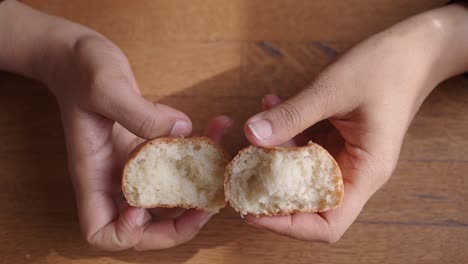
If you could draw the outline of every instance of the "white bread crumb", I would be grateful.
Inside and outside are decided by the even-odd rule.
[[[200,208],[214,213],[225,206],[223,186],[225,167],[227,163],[225,152],[210,139],[206,138],[159,138],[152,141],[147,142],[142,146],[138,147],[128,161],[124,169],[122,184],[123,192],[129,204],[133,206],[147,208],[166,207]]]
[[[337,164],[327,151],[318,145],[310,142],[306,147],[292,147],[264,148],[251,146],[240,152],[227,167],[225,185],[225,195],[231,206],[242,215],[248,214],[259,215],[274,215],[289,214],[299,212],[322,212],[337,207],[341,203],[343,195],[343,183],[341,173]]]

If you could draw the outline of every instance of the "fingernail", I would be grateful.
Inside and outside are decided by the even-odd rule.
[[[187,135],[189,134],[191,129],[190,124],[190,123],[185,120],[179,120],[177,121],[176,121],[170,133],[171,136],[180,136]]]
[[[256,138],[263,140],[268,139],[272,134],[272,127],[269,121],[268,121],[264,119],[260,119],[255,121],[248,124],[249,128]]]

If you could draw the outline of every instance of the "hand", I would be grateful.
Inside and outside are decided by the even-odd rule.
[[[106,250],[121,250],[133,247],[140,250],[167,248],[190,240],[210,218],[210,214],[197,210],[170,209],[160,208],[148,210],[130,207],[126,202],[121,192],[121,170],[130,150],[144,139],[150,139],[164,135],[181,136],[190,135],[192,127],[190,120],[184,113],[163,105],[150,103],[141,96],[127,59],[117,47],[104,37],[87,28],[63,19],[43,14],[13,0],[7,0],[0,4],[0,33],[9,38],[0,38],[0,70],[16,72],[45,83],[56,97],[61,110],[68,152],[69,168],[76,195],[81,227],[88,242],[95,247]],[[231,122],[229,118],[221,116],[211,120],[204,134],[220,142],[224,132]]]
[[[188,136],[191,132],[191,123],[189,118],[184,114],[167,106],[148,102],[140,95],[130,67],[124,55],[114,44],[97,34],[86,33],[74,43],[73,48],[57,58],[53,76],[47,78],[49,86],[56,96],[60,106],[66,137],[70,172],[76,195],[82,231],[90,244],[100,249],[112,251],[133,248],[138,250],[161,249],[171,247],[192,239],[212,215],[200,210],[154,209],[150,210],[132,207],[127,204],[121,192],[121,170],[129,152],[144,139],[150,139],[166,135],[177,136]],[[223,116],[212,119],[204,134],[220,141],[224,132],[231,122],[229,118]]]
[[[245,124],[245,135],[252,144],[263,146],[274,146],[283,144],[302,145],[311,140],[322,145],[332,153],[341,168],[345,184],[344,201],[340,207],[323,213],[300,213],[287,216],[259,217],[249,216],[245,219],[251,225],[301,240],[329,242],[335,242],[341,237],[356,218],[369,198],[388,180],[396,166],[402,142],[408,127],[416,112],[427,95],[440,81],[450,76],[450,67],[439,67],[448,63],[441,55],[447,43],[446,31],[441,31],[441,27],[448,31],[445,17],[441,17],[436,13],[428,13],[402,23],[359,44],[322,72],[311,85],[295,96],[281,103],[278,97],[271,95],[264,97],[265,111],[252,117]],[[315,124],[323,120],[319,126],[326,129],[325,133],[318,133]]]
[[[190,119],[184,114],[167,106],[149,103],[140,94],[135,80],[126,58],[115,45],[99,34],[78,24],[38,12],[14,0],[7,0],[0,4],[0,34],[9,37],[0,39],[0,70],[16,72],[45,83],[56,97],[61,110],[68,152],[69,168],[76,195],[81,227],[88,242],[95,247],[106,250],[121,250],[133,247],[140,250],[167,248],[190,240],[210,218],[209,214],[199,210],[157,209],[149,210],[130,207],[123,198],[121,191],[121,168],[130,150],[144,139],[149,139],[165,135],[189,135],[192,129]],[[205,134],[219,141],[232,120],[226,117],[217,117],[208,125]]]

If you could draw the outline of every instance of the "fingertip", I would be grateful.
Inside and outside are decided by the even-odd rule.
[[[158,220],[175,219],[182,215],[187,209],[183,208],[163,208],[159,207],[161,208],[154,208],[148,209],[149,214],[153,217],[153,220]]]
[[[244,125],[244,133],[248,141],[253,145],[258,146],[262,146],[263,141],[259,139],[254,133],[251,128],[250,123],[248,120]]]
[[[262,97],[262,106],[264,110],[268,110],[268,109],[272,108],[281,103],[281,100],[277,95],[273,94],[268,94]]]
[[[193,209],[193,214],[196,215],[197,218],[203,220],[208,220],[214,215],[218,213],[219,212],[213,212],[202,209]]]
[[[249,142],[257,146],[262,146],[266,147],[270,146],[274,146],[273,141],[272,143],[273,129],[271,123],[267,120],[262,118],[262,113],[261,113],[251,118],[245,123],[244,128],[244,133]]]
[[[214,118],[213,118],[212,122],[214,122],[218,123],[218,124],[226,129],[230,128],[233,125],[234,121],[230,116],[225,115],[221,115]]]
[[[202,220],[210,218],[212,214],[209,212],[202,209],[190,209],[186,211],[186,213],[182,216],[185,217],[186,219],[201,220]]]
[[[176,120],[169,134],[171,136],[188,136],[191,134],[192,130],[192,124],[190,120],[182,119],[178,120]]]
[[[280,220],[289,216],[262,216],[252,215],[250,214],[245,216],[245,219],[246,223],[254,227],[262,229],[270,230],[274,230],[274,227],[278,224]]]
[[[204,136],[209,137],[216,141],[216,142],[220,142],[225,134],[227,134],[227,133],[232,126],[234,122],[233,119],[226,115],[220,115],[210,120],[204,132]]]
[[[167,118],[174,120],[172,127],[169,132],[169,136],[190,136],[192,132],[193,127],[192,122],[189,116],[188,116],[183,112],[169,106],[157,103],[153,103],[154,106],[161,115],[166,115]]]
[[[190,129],[191,134],[192,124],[190,117],[187,114],[180,110],[164,104],[152,102],[153,108],[156,113],[160,116],[160,120],[173,120],[174,124],[176,123],[174,122],[181,121],[186,122]]]
[[[250,215],[252,214],[248,214],[244,216],[244,218],[245,222],[249,224],[250,225],[252,225],[257,226],[260,218],[260,216]]]

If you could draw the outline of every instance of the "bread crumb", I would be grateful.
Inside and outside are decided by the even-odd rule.
[[[322,212],[338,207],[342,200],[344,187],[340,170],[336,162],[328,152],[317,144],[310,143],[305,147],[286,147],[266,148],[251,146],[241,151],[228,166],[226,173],[226,185],[225,194],[231,206],[242,215],[251,214],[256,216],[265,215],[282,215],[303,212]]]

